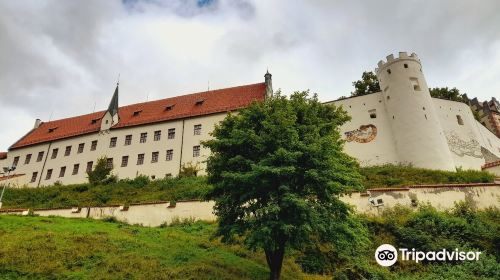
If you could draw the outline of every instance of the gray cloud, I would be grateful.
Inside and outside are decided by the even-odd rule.
[[[348,94],[352,89],[351,82],[359,78],[362,71],[374,69],[377,62],[388,54],[400,51],[416,52],[421,57],[428,84],[432,86],[456,86],[469,94],[484,99],[498,95],[500,70],[500,1],[326,1],[249,1],[185,0],[171,1],[149,0],[101,1],[0,1],[0,119],[9,120],[9,124],[3,126],[0,142],[0,150],[4,150],[30,129],[35,118],[46,120],[86,113],[105,108],[112,94],[118,74],[121,74],[121,103],[126,104],[204,90],[209,82],[212,89],[262,81],[267,66],[272,71],[275,86],[288,92],[310,88],[326,101]]]

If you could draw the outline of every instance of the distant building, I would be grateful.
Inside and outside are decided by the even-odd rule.
[[[463,103],[435,98],[431,97],[422,69],[422,64],[417,55],[400,52],[398,59],[391,55],[387,56],[387,61],[379,61],[376,73],[380,84],[381,92],[362,96],[348,98],[326,103],[341,106],[352,116],[352,120],[340,129],[346,140],[345,152],[357,158],[361,165],[400,164],[410,164],[417,167],[446,170],[454,170],[458,168],[480,170],[483,165],[500,160],[500,138],[476,121],[470,107]],[[498,102],[493,106],[489,106],[488,110],[492,111],[494,106],[498,111]]]
[[[498,137],[500,137],[500,104],[494,96],[490,101],[479,102],[477,98],[472,99],[470,105],[472,109],[477,113],[480,119],[480,122]]]

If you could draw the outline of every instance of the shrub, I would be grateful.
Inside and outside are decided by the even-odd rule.
[[[179,178],[190,177],[196,177],[199,170],[200,171],[201,169],[198,164],[192,164],[192,162],[188,162],[190,163],[182,164],[182,166],[178,176]]]
[[[97,160],[97,163],[93,170],[87,172],[89,183],[92,185],[96,185],[106,183],[111,183],[117,179],[116,177],[110,181],[108,181],[112,170],[112,168],[108,167],[107,164],[107,157],[102,157]]]

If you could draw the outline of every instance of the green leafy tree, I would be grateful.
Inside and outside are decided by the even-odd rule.
[[[107,166],[107,157],[102,157],[97,160],[97,164],[95,165],[94,169],[88,172],[87,172],[89,183],[93,185],[104,184],[108,182],[110,180],[114,180],[117,178],[112,177],[111,173],[112,169],[112,168]]]
[[[437,98],[443,99],[460,102],[467,104],[469,104],[470,100],[467,95],[466,93],[461,94],[459,90],[456,88],[449,89],[448,87],[444,87],[440,88],[436,87],[437,88],[430,88],[429,90],[432,97]]]
[[[348,232],[345,222],[351,209],[339,199],[339,195],[346,191],[361,188],[361,177],[357,171],[358,165],[356,161],[343,152],[343,143],[338,128],[351,118],[340,108],[321,104],[315,94],[311,99],[308,92],[295,92],[289,99],[279,93],[263,102],[256,103],[234,115],[229,115],[213,131],[214,138],[203,143],[213,151],[207,162],[208,180],[214,187],[205,198],[215,200],[215,212],[219,219],[217,234],[222,237],[222,242],[232,242],[236,236],[243,237],[246,245],[252,249],[263,248],[270,271],[270,279],[279,279],[286,248],[302,249],[318,238],[338,237],[339,231]]]
[[[378,92],[380,92],[380,87],[379,82],[375,74],[371,71],[367,71],[363,72],[361,80],[356,81],[352,83],[355,88],[355,92],[351,92],[351,96],[360,96]]]

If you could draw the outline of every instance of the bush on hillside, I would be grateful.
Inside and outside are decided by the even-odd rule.
[[[117,177],[111,175],[112,167],[107,166],[107,157],[102,157],[97,160],[97,163],[93,170],[87,172],[89,182],[91,185],[106,184],[113,183],[117,181]]]

